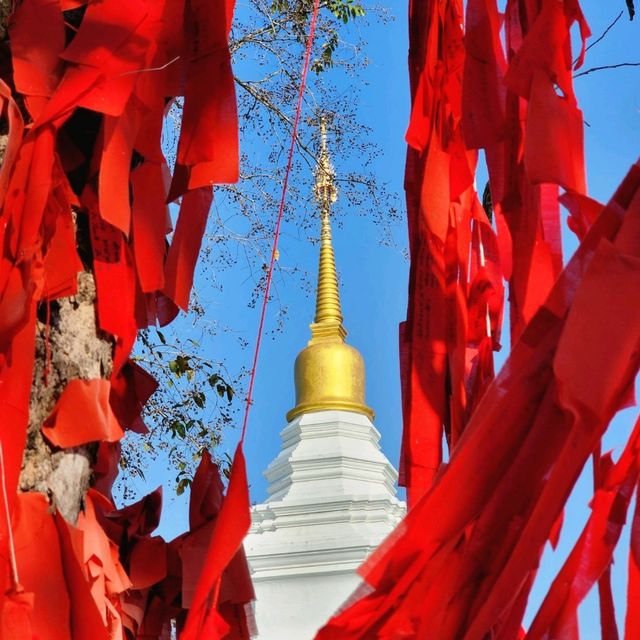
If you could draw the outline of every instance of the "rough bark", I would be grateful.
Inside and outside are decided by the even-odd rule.
[[[3,39],[6,35],[7,26],[12,9],[13,5],[18,3],[16,0],[0,0],[0,39]]]
[[[93,276],[87,272],[80,272],[78,278],[78,295],[49,303],[48,334],[46,302],[40,305],[37,325],[35,366],[31,393],[28,434],[20,480],[20,490],[25,491],[38,491],[47,494],[53,505],[70,522],[75,523],[90,483],[96,448],[94,444],[64,450],[52,449],[41,434],[40,428],[50,413],[68,381],[77,378],[88,379],[109,377],[111,372],[113,344],[111,337],[98,331],[96,319],[96,291]]]

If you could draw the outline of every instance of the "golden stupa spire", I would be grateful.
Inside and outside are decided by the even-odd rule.
[[[347,334],[342,325],[343,319],[340,302],[337,275],[330,222],[330,207],[337,199],[337,189],[335,185],[335,172],[328,154],[327,141],[326,119],[322,117],[320,125],[321,137],[321,144],[319,158],[315,174],[314,193],[320,207],[321,223],[320,250],[315,321],[311,326],[312,336],[311,344],[320,341],[338,341],[343,342]]]
[[[323,116],[320,121],[320,151],[315,176],[314,194],[319,205],[321,222],[320,239],[320,251],[315,319],[311,326],[311,340],[298,356],[295,363],[296,406],[287,415],[288,422],[302,414],[316,411],[335,410],[351,411],[373,417],[373,411],[365,403],[365,373],[364,362],[359,352],[345,342],[346,332],[344,328],[330,222],[331,205],[337,200],[337,189],[335,183],[335,171],[331,163],[327,146],[327,121]]]

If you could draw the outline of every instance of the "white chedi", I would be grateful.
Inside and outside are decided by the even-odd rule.
[[[356,571],[366,558],[386,537],[404,516],[405,505],[395,497],[397,473],[379,447],[379,433],[367,416],[355,412],[328,410],[299,415],[282,432],[282,449],[265,473],[269,483],[269,499],[253,508],[251,531],[244,542],[256,591],[256,619],[260,640],[292,639],[311,640],[317,631],[361,583]]]

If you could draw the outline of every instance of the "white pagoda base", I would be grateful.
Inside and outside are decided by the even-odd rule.
[[[269,485],[270,499],[252,509],[252,526],[245,545],[256,593],[256,619],[260,640],[311,640],[317,631],[351,594],[360,583],[356,570],[373,549],[380,544],[404,516],[406,506],[396,498],[397,473],[380,449],[378,432],[366,415],[347,411],[328,410],[298,416],[282,432],[282,450],[265,472]]]

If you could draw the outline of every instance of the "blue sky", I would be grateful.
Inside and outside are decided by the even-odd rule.
[[[349,342],[361,351],[366,361],[368,402],[376,412],[376,425],[382,435],[382,448],[395,466],[398,462],[401,425],[397,339],[397,325],[406,315],[408,264],[400,249],[380,245],[380,228],[354,211],[341,218],[340,228],[334,228],[334,244],[341,281],[342,305]],[[313,297],[295,281],[276,275],[275,290],[279,304],[289,309],[283,330],[274,333],[276,308],[270,310],[256,383],[254,403],[245,447],[253,502],[262,502],[266,497],[266,483],[261,473],[280,450],[279,432],[285,427],[285,413],[294,405],[293,364],[296,355],[306,344],[314,309]],[[396,19],[383,25],[357,26],[368,43],[365,53],[371,62],[361,77],[364,81],[358,106],[359,117],[370,127],[381,151],[374,168],[379,180],[387,183],[402,197],[405,147],[404,136],[409,110],[407,64],[406,3],[396,0],[389,6]],[[595,73],[575,80],[575,87],[588,125],[585,129],[588,184],[591,196],[605,202],[640,152],[640,67]],[[211,301],[208,311],[215,320],[235,326],[234,335],[221,333],[206,347],[212,357],[226,356],[246,360],[245,367],[249,367],[253,349],[237,350],[238,336],[253,345],[259,311],[246,307],[249,275],[241,269],[225,276],[223,294]],[[580,530],[588,512],[586,502],[590,493],[590,472],[582,477],[567,512],[565,529],[558,552],[545,556],[538,586],[533,591],[531,610],[539,599]],[[586,67],[638,60],[639,21],[630,23],[625,13],[607,38],[588,53]],[[307,231],[285,225],[280,243],[280,267],[301,266],[315,274],[318,248],[309,242]],[[170,481],[159,468],[152,471],[148,484],[166,483],[165,515],[160,532],[170,538],[186,529],[186,499],[171,498]],[[606,2],[587,0],[581,4],[596,38],[625,6],[625,1]],[[637,410],[629,410],[614,420],[603,447],[619,453]],[[599,637],[593,597],[580,609],[584,640]],[[624,600],[626,577],[626,557],[619,557],[616,564],[614,580],[618,610]],[[575,250],[575,240],[564,225],[565,259]],[[223,449],[233,452],[239,429],[226,434]],[[393,227],[395,237],[406,246],[406,233],[403,222]],[[628,538],[625,534],[620,545],[626,549]]]

